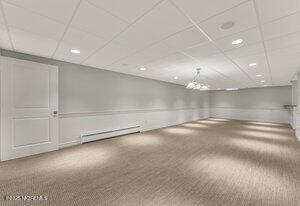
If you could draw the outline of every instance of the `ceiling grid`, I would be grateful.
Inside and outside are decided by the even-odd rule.
[[[195,73],[196,68],[201,67],[203,75],[212,89],[243,88],[270,86],[289,85],[291,79],[300,66],[300,61],[298,57],[300,53],[300,0],[226,0],[222,1],[216,0],[129,0],[125,1],[113,0],[11,0],[0,0],[0,47],[6,49],[94,67],[184,85],[188,83]],[[221,29],[222,24],[227,23],[233,27],[226,30]],[[240,39],[244,41],[238,45],[231,45],[232,42]],[[80,54],[72,54],[70,50],[79,50]],[[141,66],[147,69],[141,71]]]

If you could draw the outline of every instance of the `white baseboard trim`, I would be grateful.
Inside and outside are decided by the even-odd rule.
[[[59,144],[59,149],[63,149],[64,148],[73,146],[81,144],[80,140],[75,140],[73,141],[62,143]]]
[[[297,133],[297,130],[295,130],[295,135],[298,141],[300,142],[300,137],[299,130]]]
[[[119,128],[112,130],[93,131],[91,131],[81,134],[81,142],[84,143],[98,140],[105,139],[118,136],[135,133],[140,132],[140,127],[139,125],[135,125],[137,126],[133,126],[124,128]]]
[[[299,127],[295,129],[295,135],[298,141],[300,142],[300,127]]]

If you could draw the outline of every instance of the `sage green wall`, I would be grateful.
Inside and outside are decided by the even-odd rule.
[[[4,50],[1,50],[1,55],[5,56],[59,66],[59,89],[60,113],[87,112],[121,111],[134,110],[169,109],[208,108],[241,108],[274,109],[281,108],[285,104],[291,104],[292,98],[292,90],[290,86],[244,89],[233,91],[217,91],[203,92],[186,89],[182,86],[170,83],[148,79],[94,68],[41,57]]]
[[[59,91],[60,113],[87,112],[117,111],[138,110],[165,109],[200,108],[209,108],[209,93],[184,89],[184,87],[179,85],[123,74],[65,62],[24,54],[5,50],[1,50],[1,55],[4,56],[54,65],[59,66]]]
[[[283,108],[283,105],[287,104],[291,104],[292,98],[292,91],[291,86],[282,86],[278,87],[255,88],[249,89],[242,89],[235,91],[210,91],[210,108],[231,108],[252,109],[274,109]]]

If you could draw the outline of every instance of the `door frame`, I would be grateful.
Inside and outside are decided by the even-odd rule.
[[[8,95],[7,94],[7,80],[8,76],[7,71],[5,67],[9,67],[11,62],[23,62],[27,64],[39,64],[44,65],[51,66],[56,69],[59,74],[59,69],[57,66],[53,65],[36,62],[32,61],[19,59],[10,57],[5,57],[0,55],[0,162],[5,160],[5,150],[4,146],[6,145],[5,143],[6,127],[7,116],[6,114],[7,110],[6,105]],[[57,150],[59,147],[59,114],[57,114],[57,128],[55,132],[57,137]],[[57,107],[57,112],[59,108],[59,94],[58,96],[59,89],[58,80],[59,76],[57,76]]]
[[[3,155],[2,152],[2,146],[3,142],[2,138],[3,136],[3,122],[4,118],[3,111],[3,91],[4,93],[3,84],[3,58],[0,54],[0,163],[2,160]]]

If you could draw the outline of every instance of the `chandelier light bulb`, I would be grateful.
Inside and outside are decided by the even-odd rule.
[[[196,82],[192,82],[188,84],[186,88],[190,89],[194,89],[196,84],[194,83]]]
[[[196,70],[197,72],[195,76],[193,81],[189,83],[188,84],[186,87],[188,89],[203,90],[207,90],[209,89],[208,85],[202,84],[200,81],[200,72],[201,68],[197,68]]]

